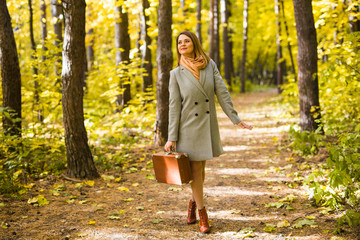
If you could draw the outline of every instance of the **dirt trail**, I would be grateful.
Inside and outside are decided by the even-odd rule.
[[[291,158],[282,141],[289,125],[289,120],[280,118],[282,112],[273,101],[277,91],[267,91],[236,96],[232,99],[241,118],[255,127],[252,131],[243,130],[233,126],[229,119],[218,109],[218,114],[221,133],[225,153],[220,157],[207,162],[205,186],[205,201],[212,227],[212,233],[205,235],[198,232],[198,225],[185,225],[187,206],[191,192],[189,186],[181,187],[157,183],[147,177],[153,173],[150,163],[151,151],[160,151],[149,146],[141,146],[131,157],[140,163],[130,166],[123,173],[113,172],[104,174],[121,178],[120,182],[101,179],[95,181],[94,186],[83,185],[79,192],[74,183],[57,178],[49,177],[40,182],[36,182],[33,191],[34,195],[43,194],[50,204],[38,207],[29,205],[26,198],[22,201],[9,201],[4,198],[0,199],[7,207],[0,208],[0,222],[6,223],[7,228],[0,229],[0,239],[173,239],[242,239],[247,236],[253,239],[330,239],[335,226],[334,215],[325,214],[309,204],[301,186],[291,174],[298,171],[299,164]],[[267,224],[277,224],[291,225],[275,229],[270,233],[264,230]],[[302,218],[312,222],[313,226],[293,227]],[[264,204],[277,203],[279,208],[267,208]],[[353,239],[350,234],[345,235],[348,240]],[[54,188],[60,191],[54,197]],[[280,201],[288,195],[288,199]]]

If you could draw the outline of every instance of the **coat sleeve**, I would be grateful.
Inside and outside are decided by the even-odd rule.
[[[168,141],[177,141],[178,139],[179,124],[180,120],[181,106],[181,98],[179,86],[177,82],[176,77],[174,71],[170,72],[169,93],[169,115],[168,136]]]
[[[210,59],[213,69],[214,77],[214,81],[215,93],[217,97],[219,103],[221,107],[225,113],[227,115],[234,125],[238,124],[241,121],[235,109],[234,109],[232,101],[226,85],[225,84],[223,80],[215,63],[211,60]]]

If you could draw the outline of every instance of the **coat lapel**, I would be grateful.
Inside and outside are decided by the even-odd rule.
[[[203,93],[206,97],[208,97],[204,90],[205,89],[201,86],[204,84],[205,78],[204,80],[205,74],[205,73],[204,69],[200,70],[200,83],[196,78],[188,69],[181,65],[180,67],[181,71],[186,77],[187,78]]]

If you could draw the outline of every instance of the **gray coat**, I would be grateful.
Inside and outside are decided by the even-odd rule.
[[[208,64],[204,69],[200,70],[200,83],[188,69],[181,65],[170,72],[170,78],[169,91],[170,95],[169,108],[169,117],[168,140],[176,142],[176,151],[188,153],[191,161],[197,161],[208,160],[219,156],[223,151],[220,137],[215,104],[215,94],[223,110],[230,119],[233,124],[237,124],[241,121],[233,107],[230,95],[214,61],[210,60]]]

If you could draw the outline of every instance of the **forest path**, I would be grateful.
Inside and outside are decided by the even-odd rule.
[[[212,227],[211,234],[201,234],[198,229],[198,224],[190,225],[185,224],[188,203],[191,193],[189,186],[181,187],[157,183],[148,177],[154,172],[151,166],[151,153],[142,158],[143,154],[151,151],[158,152],[162,149],[154,149],[149,146],[140,146],[131,157],[136,161],[125,169],[123,173],[113,172],[105,174],[122,178],[120,182],[105,178],[96,180],[93,187],[90,181],[79,190],[74,183],[58,179],[48,179],[37,183],[33,191],[43,194],[50,204],[38,207],[31,206],[25,201],[8,202],[6,209],[0,207],[0,222],[11,223],[7,229],[2,229],[1,239],[171,239],[242,239],[247,236],[256,239],[306,239],[317,240],[330,239],[335,228],[334,215],[325,214],[309,204],[302,188],[301,178],[295,179],[294,173],[302,167],[301,162],[294,160],[286,150],[285,135],[291,120],[280,118],[282,111],[276,103],[276,90],[233,96],[234,105],[242,119],[255,127],[252,131],[244,130],[234,126],[219,108],[218,115],[223,145],[225,151],[222,156],[207,162],[205,186],[204,192],[206,196],[205,201]],[[264,207],[270,203],[280,208]],[[307,225],[301,226],[298,221],[306,222],[312,226]],[[271,233],[271,224],[277,227]],[[54,189],[58,189],[60,194],[54,194]],[[297,222],[300,228],[294,228]],[[63,190],[58,186],[64,186]]]

